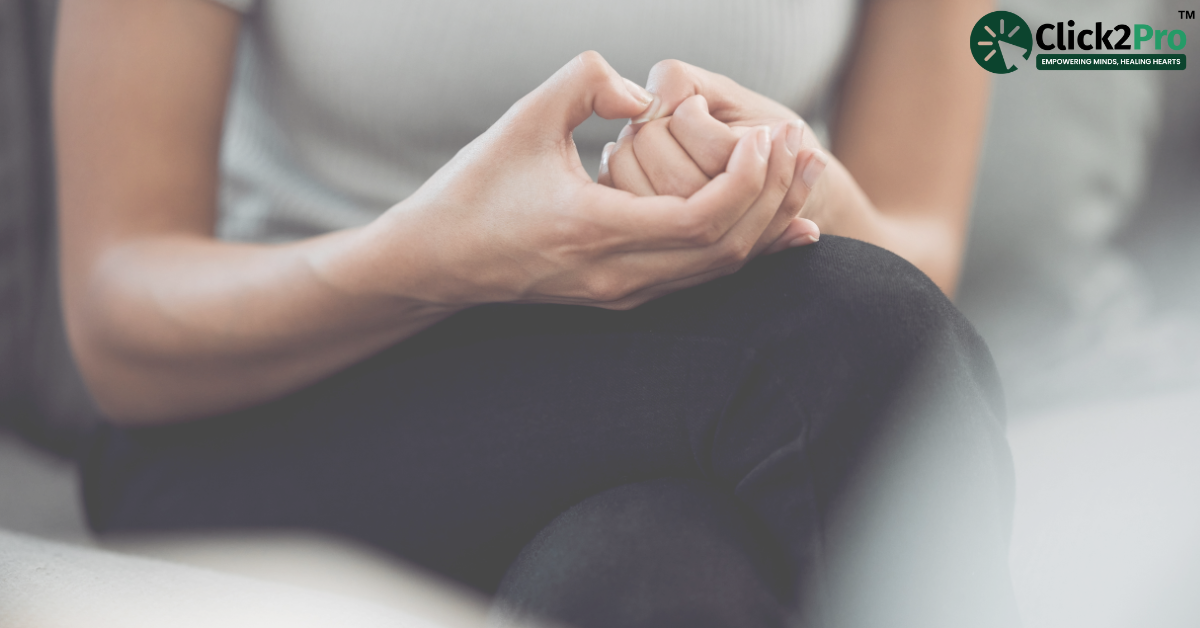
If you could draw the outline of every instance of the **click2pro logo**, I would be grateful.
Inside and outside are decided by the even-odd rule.
[[[1027,60],[1032,50],[1033,40],[1032,32],[1025,21],[1015,14],[1007,11],[995,11],[986,15],[977,22],[971,34],[971,52],[976,62],[984,69],[996,74],[1006,74],[1016,70],[1018,60]]]
[[[1076,30],[1076,20],[1043,24],[1033,29],[1020,17],[1008,11],[995,11],[982,17],[971,31],[971,54],[980,67],[995,74],[1008,74],[1024,66],[1023,62],[1029,59],[1035,44],[1043,51],[1073,51],[1067,54],[1037,54],[1035,66],[1039,70],[1182,70],[1186,68],[1186,55],[1171,53],[1103,53],[1107,50],[1161,50],[1182,51],[1187,44],[1187,33],[1180,29],[1157,29],[1145,24],[1118,24],[1107,29],[1102,22],[1086,23]],[[1180,11],[1180,18],[1185,20],[1188,12]],[[1090,51],[1086,54],[1072,52],[1077,50]]]

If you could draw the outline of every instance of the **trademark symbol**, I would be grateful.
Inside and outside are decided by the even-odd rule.
[[[1178,12],[1181,19],[1187,19],[1191,20],[1195,19],[1195,10],[1179,10]]]

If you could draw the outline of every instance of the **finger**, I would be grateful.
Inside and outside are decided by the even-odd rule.
[[[694,222],[680,231],[692,233],[688,246],[660,250],[630,249],[621,254],[612,255],[593,268],[590,281],[555,288],[555,302],[594,305],[616,309],[625,309],[664,294],[735,272],[748,260],[755,243],[789,188],[795,168],[795,158],[782,135],[789,125],[781,123],[773,134],[781,141],[773,141],[767,128],[756,129],[735,148],[728,169],[683,205],[689,212],[679,215],[696,216],[709,209],[704,203],[739,202],[739,196],[751,199],[732,228],[714,239],[710,230],[692,231],[698,225],[721,229],[718,223]],[[669,198],[657,196],[653,200]]]
[[[794,155],[789,187],[780,202],[772,219],[763,232],[752,254],[756,256],[774,244],[799,212],[808,196],[808,189],[804,184],[802,178],[805,164],[809,163],[814,153],[814,146],[818,145],[810,129],[802,121],[794,120],[787,123],[783,140],[789,154]]]
[[[711,247],[700,248],[629,252],[608,257],[591,268],[590,276],[587,280],[553,287],[552,296],[540,296],[532,302],[601,306],[616,309],[626,309],[662,295],[734,273],[744,265],[744,259],[724,258],[715,254]],[[593,286],[608,286],[598,292]]]
[[[718,268],[710,269],[678,278],[669,274],[655,280],[642,282],[644,286],[627,292],[617,291],[608,300],[598,300],[588,293],[580,291],[573,295],[569,293],[550,296],[539,296],[533,299],[514,301],[518,303],[551,303],[569,305],[581,305],[623,310],[631,308],[667,294],[732,274],[741,268],[742,264],[732,263]],[[646,271],[643,261],[614,264],[614,270],[608,271],[615,276],[619,273],[629,277],[635,277]],[[630,281],[630,287],[638,283]]]
[[[608,309],[628,309],[674,292],[698,285],[736,273],[745,265],[743,261],[735,261],[717,267],[708,269],[686,276],[651,284],[620,299],[604,303],[594,304]]]
[[[715,119],[709,114],[707,100],[701,95],[696,95],[686,99],[668,119],[670,133],[696,164],[703,173],[709,177],[714,177],[724,171],[729,158],[738,140],[748,130],[740,127],[737,132],[726,124]]]
[[[657,194],[664,195],[672,195],[687,198],[707,184],[710,179],[679,144],[668,128],[670,117],[647,123],[633,135],[633,150],[642,169]]]
[[[608,156],[608,171],[613,187],[644,197],[657,195],[655,189],[648,178],[634,151],[633,144],[636,134],[621,136]]]
[[[688,276],[649,285],[641,289],[615,300],[603,302],[574,303],[616,310],[627,310],[671,293],[708,282],[734,273],[741,268],[741,264],[730,264],[719,268],[705,271]]]
[[[672,246],[656,250],[643,239],[605,239],[601,246],[608,254],[592,266],[586,279],[541,287],[539,293],[556,295],[549,300],[558,303],[593,305],[623,309],[662,294],[734,272],[744,264],[759,233],[755,225],[765,224],[787,188],[787,173],[793,170],[784,141],[773,142],[766,127],[755,130],[734,149],[729,169],[702,190],[713,204],[732,208],[732,213],[741,214],[732,230],[718,235],[713,229],[724,229],[700,218],[713,208],[672,197],[656,196],[649,199],[637,198],[618,190],[604,190],[616,195],[624,195],[626,205],[643,206],[634,216],[649,217],[655,209],[662,210],[659,216],[673,216],[676,220],[687,219],[674,230]],[[660,228],[663,222],[643,219],[649,225]],[[762,218],[749,218],[750,211],[767,215]],[[776,183],[769,182],[772,176],[782,179]],[[610,163],[620,151],[619,142]],[[663,202],[672,200],[677,202],[669,206]]]
[[[677,60],[666,60],[656,64],[651,70],[646,88],[654,95],[654,99],[641,115],[634,118],[634,122],[643,122],[671,115],[679,105],[692,96],[699,94],[705,96],[711,114],[718,120],[727,123],[737,121],[799,118],[796,114],[786,107],[764,96],[743,87],[729,78]]]
[[[685,205],[688,211],[686,215],[675,217],[680,223],[680,231],[684,241],[703,246],[715,243],[725,236],[745,215],[754,204],[763,190],[772,153],[770,130],[766,127],[759,127],[739,141],[731,156],[726,170],[690,197]]]
[[[615,148],[616,142],[610,142],[603,146],[598,173],[597,183],[610,187],[614,187],[609,170],[608,162],[612,151]]]
[[[588,51],[575,57],[537,88],[518,102],[510,113],[519,117],[532,129],[538,129],[564,137],[594,113],[607,119],[637,116],[647,108],[654,98],[645,89],[623,78],[596,51]]]
[[[563,304],[587,305],[622,310],[631,308],[667,294],[735,273],[743,267],[747,260],[744,256],[722,252],[710,247],[630,252],[607,259],[600,273],[611,278],[623,278],[609,300],[596,300],[593,295],[580,292],[572,296],[569,292],[564,292],[548,301]],[[600,282],[612,285],[614,280]],[[812,222],[797,217],[797,221]]]
[[[820,232],[817,222],[796,218],[812,195],[813,188],[821,178],[829,159],[828,154],[821,150],[810,130],[804,127],[805,138],[796,161],[793,183],[781,204],[774,223],[768,229],[759,245],[761,249],[773,252],[780,250],[776,245],[795,246],[811,243],[804,241],[803,236],[811,235],[818,239]]]
[[[789,222],[782,234],[768,247],[761,253],[765,255],[776,253],[789,248],[804,246],[818,242],[820,238],[820,230],[816,223],[806,218],[796,217]]]
[[[689,198],[653,195],[652,189],[643,198],[621,185],[627,159],[637,160],[622,147],[631,140],[628,136],[618,141],[609,158],[609,172],[617,189],[596,185],[583,187],[576,202],[591,208],[584,216],[588,233],[602,235],[593,237],[611,251],[641,252],[651,250],[701,248],[715,243],[738,221],[758,196],[762,188],[770,152],[770,137],[765,128],[748,134],[735,148],[727,170]]]
[[[642,197],[620,186],[625,160],[633,157],[623,145],[631,141],[629,137],[620,139],[608,158],[609,173],[618,189],[598,185],[584,186],[575,202],[590,209],[582,216],[586,221],[577,228],[587,230],[598,246],[610,251],[642,252],[652,250],[701,248],[715,243],[744,215],[762,190],[771,148],[769,130],[764,127],[745,136],[735,148],[727,170],[689,198],[654,195],[652,190]]]
[[[772,130],[772,150],[763,188],[759,196],[739,223],[732,228],[726,237],[732,239],[726,247],[742,251],[746,260],[750,259],[771,244],[786,226],[786,218],[781,225],[778,221],[780,207],[793,184],[796,168],[796,156],[794,152],[799,143],[799,136],[793,136],[791,132],[798,129],[795,123],[778,123]]]

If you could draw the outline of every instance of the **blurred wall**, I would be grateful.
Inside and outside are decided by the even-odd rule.
[[[1190,82],[1200,71],[1032,71],[1032,67],[993,79],[993,96],[964,273],[957,302],[989,342],[1002,374],[1015,417],[1035,408],[1196,384],[1200,379],[1200,322],[1195,317],[1162,311],[1155,287],[1160,278],[1120,245],[1157,209],[1145,206],[1147,194],[1187,196],[1182,180],[1163,181],[1155,152],[1160,134],[1170,142],[1184,141],[1176,116],[1196,118],[1195,112],[1177,111],[1178,103],[1164,97],[1164,82]],[[1181,21],[1175,7],[1156,0],[1001,0],[1000,7],[1017,13],[1031,25],[1075,20],[1113,24],[1145,23],[1183,29],[1200,41],[1194,21]],[[1144,248],[1153,249],[1169,238],[1161,230],[1147,238]],[[1177,259],[1166,266],[1185,269],[1185,261]]]

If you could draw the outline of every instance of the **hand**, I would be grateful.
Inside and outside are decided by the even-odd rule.
[[[609,143],[602,154],[599,182],[643,196],[662,194],[689,197],[715,176],[724,171],[733,147],[752,127],[731,127],[710,116],[705,98],[698,95],[686,100],[670,115],[645,122],[626,125],[615,143]],[[781,123],[775,123],[771,139],[777,139]],[[789,151],[794,153],[798,146],[788,143]]]
[[[730,127],[712,119],[701,95],[686,100],[673,115],[643,124],[640,129],[630,124],[623,130],[617,141],[606,145],[602,154],[598,182],[643,196],[666,194],[688,197],[723,170],[734,143],[748,131],[750,127]],[[797,197],[792,203],[782,203],[776,215],[751,252],[751,257],[818,242],[821,230],[814,221],[790,214],[796,206],[804,204],[811,185],[796,180],[790,188]],[[805,173],[805,164],[816,158],[813,150],[806,147],[805,134],[812,135],[800,121],[775,123],[771,136],[773,142],[784,141],[788,151],[797,158],[796,172]],[[691,108],[698,111],[712,123],[713,129],[693,128]],[[685,150],[676,136],[687,138],[695,156]],[[818,170],[806,170],[811,175]]]
[[[593,305],[623,310],[667,293],[736,271],[748,259],[788,191],[796,161],[783,142],[772,142],[767,127],[750,128],[732,143],[727,166],[686,198],[675,196],[641,196],[593,183],[580,163],[570,132],[594,112],[607,119],[639,116],[651,103],[652,95],[619,75],[595,52],[582,54],[511,108],[494,126],[466,147],[410,197],[363,230],[360,257],[371,267],[352,276],[370,278],[367,288],[378,293],[412,296],[454,307],[486,302],[543,302]],[[404,285],[396,285],[394,268],[414,269]]]
[[[701,95],[694,95],[683,101],[670,116],[630,125],[623,130],[616,143],[608,144],[602,153],[599,182],[640,195],[670,194],[688,197],[723,170],[733,147],[750,127],[727,125],[715,119],[709,112],[706,99]],[[797,165],[793,177],[798,173],[801,177],[790,189],[789,195],[753,250],[751,256],[817,242],[821,231],[815,222],[796,215],[824,166],[823,152],[809,128],[798,119],[774,122],[772,140],[784,139],[789,153],[796,156]],[[805,183],[802,176],[812,179]]]

